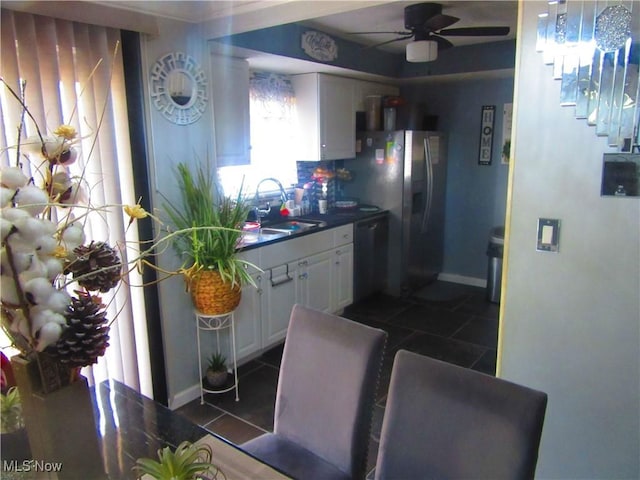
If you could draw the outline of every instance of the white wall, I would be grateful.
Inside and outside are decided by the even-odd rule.
[[[180,162],[195,163],[197,158],[204,162],[213,150],[212,107],[210,98],[203,116],[196,122],[185,126],[174,125],[160,114],[151,102],[147,102],[150,176],[154,193],[153,203],[155,208],[162,210],[167,197],[171,203],[177,201],[179,196],[175,174],[175,165]],[[159,283],[160,308],[163,336],[169,405],[175,407],[195,398],[198,375],[195,320],[191,300],[185,290],[185,283],[180,275]],[[148,79],[150,68],[159,57],[171,52],[184,52],[196,59],[210,80],[208,47],[196,25],[158,18],[159,36],[146,36],[143,42],[143,71]],[[171,270],[177,269],[181,264],[170,248],[160,259],[161,267]]]
[[[593,128],[574,118],[572,108],[558,106],[559,81],[552,80],[551,67],[543,65],[541,55],[535,52],[536,16],[547,8],[546,2],[521,1],[523,13],[516,68],[514,160],[512,164],[512,200],[508,234],[507,269],[501,321],[499,376],[548,392],[549,400],[537,471],[539,478],[640,478],[640,199],[604,197],[599,196],[603,153],[608,151],[605,139],[596,137]],[[560,253],[542,253],[535,250],[537,217],[560,218]],[[640,8],[640,2],[635,1],[634,12]]]

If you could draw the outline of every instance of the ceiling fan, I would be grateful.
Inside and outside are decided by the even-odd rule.
[[[406,45],[406,57],[408,62],[428,62],[436,59],[439,50],[450,48],[455,46],[443,36],[503,36],[509,34],[509,27],[497,26],[454,28],[446,28],[460,21],[459,18],[442,13],[442,5],[437,3],[420,3],[404,7],[404,24],[406,31],[351,32],[354,34],[395,34],[399,37],[367,47],[374,48],[396,42],[414,38],[413,42]]]

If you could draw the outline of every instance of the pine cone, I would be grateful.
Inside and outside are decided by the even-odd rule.
[[[97,362],[99,356],[103,356],[109,344],[109,326],[107,325],[106,312],[100,298],[85,292],[76,291],[78,298],[72,297],[72,302],[68,310],[65,314],[66,320],[66,326],[57,342],[45,351],[58,359],[61,363],[66,364],[71,368],[88,366]]]
[[[77,258],[67,266],[66,273],[72,272],[74,279],[77,279],[79,285],[90,291],[99,291],[104,293],[115,287],[121,278],[121,273],[122,265],[116,250],[104,242],[92,242],[88,246],[82,245],[74,249]]]

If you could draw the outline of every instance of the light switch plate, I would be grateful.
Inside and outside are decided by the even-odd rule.
[[[538,218],[537,243],[537,250],[547,252],[559,252],[559,230],[560,220],[556,219]]]

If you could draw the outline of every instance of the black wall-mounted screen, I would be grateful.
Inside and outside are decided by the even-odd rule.
[[[620,153],[618,154],[604,154],[601,195],[606,196],[629,197],[639,197],[638,186],[640,182],[640,154],[630,154]]]

